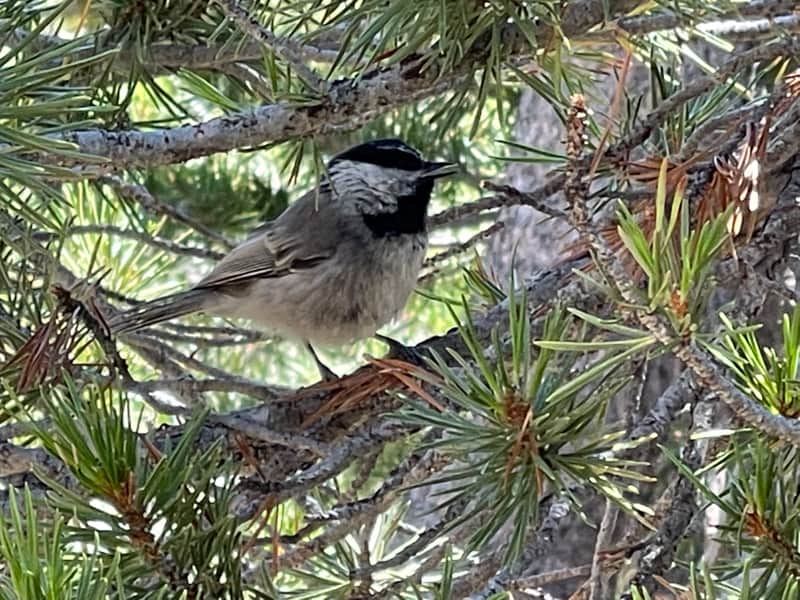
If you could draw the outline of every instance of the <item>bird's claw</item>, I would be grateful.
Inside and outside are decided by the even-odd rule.
[[[424,354],[413,347],[407,346],[392,338],[379,334],[375,337],[389,346],[389,351],[385,357],[401,360],[419,366],[425,366],[426,363]]]
[[[339,376],[329,368],[321,361],[311,345],[307,342],[306,346],[313,358],[321,378],[324,382],[328,383],[339,380]]]

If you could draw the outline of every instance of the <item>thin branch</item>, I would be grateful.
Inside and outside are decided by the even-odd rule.
[[[308,451],[319,457],[328,455],[332,451],[326,445],[295,432],[287,433],[271,430],[263,424],[241,415],[230,415],[220,414],[208,417],[212,422],[219,423],[235,431],[240,432],[249,438],[272,444],[294,449]]]
[[[255,63],[262,60],[264,55],[264,44],[258,41],[235,45],[234,49],[202,45],[192,46],[162,43],[151,46],[144,55],[143,66],[151,70],[180,68],[195,69],[223,70],[228,65],[240,63]],[[338,49],[320,47],[312,43],[300,43],[291,41],[297,59],[302,61],[332,63],[337,59],[339,53]],[[127,56],[132,53],[123,47],[118,58],[125,63],[129,63],[131,59]]]
[[[657,31],[671,30],[676,28],[690,26],[698,20],[697,16],[689,14],[662,13],[619,18],[614,25],[630,34],[645,34]],[[772,19],[777,19],[785,16],[797,7],[793,0],[764,0],[752,2],[742,3],[735,9],[719,16],[720,20],[706,22],[713,29],[715,25],[728,19],[738,23],[748,23],[740,17],[768,17]]]
[[[136,350],[145,349],[155,353],[159,360],[170,360],[181,365],[186,368],[194,369],[212,377],[221,379],[234,378],[235,376],[225,370],[214,367],[163,343],[153,335],[142,333],[131,333],[122,337],[128,344]]]
[[[251,492],[248,503],[240,505],[239,517],[249,519],[263,510],[265,498],[273,506],[288,499],[294,498],[306,492],[320,483],[340,473],[359,455],[376,445],[382,445],[408,434],[407,428],[385,423],[368,423],[354,431],[336,445],[328,455],[306,470],[282,482],[263,482],[250,480],[242,482],[242,488]]]
[[[619,508],[613,504],[610,499],[606,499],[606,504],[604,514],[596,537],[590,577],[588,581],[589,595],[589,600],[601,600],[608,597],[608,573],[604,574],[602,566],[602,558],[604,550],[607,550],[611,543],[619,512]]]
[[[221,260],[224,254],[208,249],[180,244],[173,241],[155,236],[147,232],[123,228],[112,225],[98,224],[84,224],[68,227],[63,233],[66,237],[92,234],[107,235],[136,241],[140,243],[172,254],[192,257],[215,261]]]
[[[584,577],[590,575],[592,568],[592,564],[587,564],[574,567],[570,567],[547,572],[522,578],[516,580],[509,586],[509,590],[514,591],[525,591],[526,589],[537,588],[553,583],[555,583],[579,577]]]
[[[668,502],[661,498],[658,503],[665,502],[665,507],[660,513],[662,517],[657,531],[646,543],[637,560],[638,571],[632,581],[632,585],[645,585],[652,591],[653,576],[662,574],[671,566],[676,548],[686,533],[697,511],[696,496],[697,492],[692,482],[684,476],[679,476],[674,484],[664,493],[669,496]],[[701,460],[693,442],[689,441],[683,450],[682,458],[689,468],[695,469],[700,466]],[[633,594],[629,591],[622,595],[622,600],[631,600]]]
[[[191,344],[199,348],[207,348],[249,345],[257,342],[271,339],[269,335],[263,332],[258,331],[254,331],[252,336],[217,336],[211,337],[176,333],[163,326],[154,329],[158,332],[153,334],[163,340],[174,342]],[[151,333],[155,330],[150,329]]]
[[[209,392],[239,393],[265,403],[272,403],[284,397],[289,391],[281,387],[262,384],[237,376],[229,376],[220,378],[196,379],[185,377],[170,379],[163,379],[138,382],[132,391],[143,393],[150,393],[158,391],[169,391],[179,396],[190,395],[196,395]]]
[[[555,533],[560,523],[569,513],[569,506],[566,500],[550,501],[550,505],[545,509],[540,509],[544,515],[539,526],[531,528],[528,542],[523,551],[521,558],[513,565],[509,567],[500,568],[501,563],[500,556],[496,553],[490,557],[486,557],[463,578],[457,581],[453,589],[454,597],[460,598],[469,596],[470,600],[485,600],[509,588],[512,584],[534,559],[542,556],[555,540]]]
[[[204,225],[176,207],[167,204],[155,198],[145,186],[125,181],[117,176],[110,175],[100,178],[101,182],[110,186],[121,196],[136,202],[142,206],[146,211],[156,215],[164,215],[194,230],[207,238],[220,243],[228,249],[232,249],[235,245],[232,241]]]
[[[497,222],[467,239],[463,242],[453,244],[453,245],[445,250],[434,255],[425,260],[423,268],[434,268],[453,257],[463,253],[479,243],[487,240],[493,235],[503,228],[504,223]],[[421,277],[422,280],[427,280],[430,274]]]
[[[292,548],[285,549],[279,557],[273,557],[272,561],[283,566],[297,566],[312,556],[321,552],[335,542],[358,529],[362,525],[387,509],[396,498],[409,486],[419,483],[448,464],[449,460],[437,452],[417,452],[404,461],[389,474],[379,490],[369,498],[352,503],[335,510],[336,525],[329,525],[323,533],[309,542]],[[359,579],[366,577],[379,570],[378,564],[354,570],[350,577]],[[390,559],[385,568],[395,565],[394,561]]]
[[[759,19],[747,21],[736,20],[718,21],[700,24],[695,28],[703,33],[725,38],[733,42],[751,41],[771,38],[783,34],[791,34],[800,32],[800,15],[787,15],[766,19]]]
[[[561,210],[550,206],[543,201],[549,194],[544,195],[535,193],[523,192],[509,185],[501,185],[490,182],[484,182],[484,188],[501,195],[507,199],[506,205],[521,205],[530,206],[536,210],[551,217],[568,220],[567,215]]]
[[[304,64],[306,59],[300,52],[300,45],[287,38],[280,38],[266,29],[242,7],[234,0],[215,0],[222,8],[224,13],[249,35],[266,46],[279,58],[289,64],[296,73],[309,85],[316,90],[324,92],[327,86],[325,81]]]
[[[773,414],[744,394],[719,372],[719,368],[707,352],[699,348],[694,340],[679,339],[662,317],[656,314],[632,309],[636,317],[661,345],[666,347],[692,371],[698,384],[724,401],[738,417],[768,435],[800,447],[800,421]],[[611,249],[589,220],[585,205],[588,182],[583,180],[585,160],[573,159],[565,188],[565,194],[572,207],[572,224],[593,249],[599,266],[607,273],[609,281],[614,283],[624,301],[632,307],[640,306],[640,299],[637,287],[615,253]]]
[[[458,224],[458,222],[468,217],[487,211],[504,207],[508,205],[508,201],[505,197],[498,195],[484,197],[465,204],[461,204],[451,207],[431,216],[428,221],[431,227],[439,228]]]
[[[176,322],[166,322],[161,325],[167,329],[181,333],[203,335],[230,337],[239,338],[252,342],[266,341],[273,338],[269,334],[259,331],[247,329],[241,327],[229,326],[190,325]]]

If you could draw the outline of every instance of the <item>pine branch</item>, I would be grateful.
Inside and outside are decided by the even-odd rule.
[[[247,394],[256,399],[269,402],[270,406],[290,400],[294,395],[260,383],[243,380],[223,371],[210,371],[210,380],[194,380],[186,378],[179,362],[167,368],[173,370],[167,379],[150,382],[135,382],[134,387],[141,386],[141,392],[151,393],[159,389],[164,389],[193,396],[208,391],[227,391]],[[601,307],[604,301],[595,290],[588,291],[581,280],[573,280],[564,285],[573,265],[568,264],[557,268],[546,270],[531,278],[527,285],[528,298],[532,312],[540,311],[560,299],[568,305],[592,311]],[[791,231],[795,231],[800,223],[800,216],[795,208],[775,214],[764,234],[755,238],[748,247],[740,251],[740,259],[756,264],[782,247]],[[507,322],[507,302],[492,308],[487,314],[478,316],[475,321],[476,332],[483,344],[490,339],[492,329]],[[646,420],[640,425],[647,433],[663,431],[663,415],[672,415],[681,402],[679,394],[675,395],[668,391],[659,402],[654,410],[652,426]],[[458,332],[454,330],[443,336],[434,337],[422,343],[419,349],[434,348],[443,354],[447,347],[464,350]],[[729,260],[722,264],[719,276],[722,280],[735,278],[739,268],[735,261]],[[269,427],[277,431],[286,431],[298,424],[289,420],[292,416],[278,417],[276,412],[275,420]],[[168,352],[164,357],[173,356],[196,368],[202,366],[188,357],[165,349],[158,349],[157,353]],[[333,392],[327,392],[306,401],[317,407],[321,406],[329,400]],[[635,434],[642,434],[643,429],[634,429]],[[70,275],[66,279],[75,281],[74,276]],[[310,408],[307,414],[314,412],[315,408]],[[162,348],[151,344],[152,349]]]
[[[633,309],[633,313],[638,320],[662,345],[666,347],[692,371],[698,384],[706,390],[719,396],[741,419],[767,434],[796,446],[800,446],[800,422],[771,413],[748,397],[723,376],[711,357],[691,340],[680,339],[661,316]],[[566,179],[565,194],[572,208],[572,222],[576,229],[592,248],[598,263],[616,287],[623,300],[631,306],[638,306],[639,298],[636,285],[618,258],[590,221],[586,209],[586,199],[588,195],[588,182],[584,178],[588,167],[585,160],[580,157],[580,147],[576,144]]]
[[[667,98],[625,137],[610,146],[598,156],[597,151],[581,157],[580,168],[585,169],[602,158],[610,162],[625,162],[629,153],[643,144],[648,138],[668,117],[691,100],[709,91],[714,86],[757,62],[771,60],[779,56],[789,55],[800,51],[800,38],[790,38],[782,41],[757,47],[737,55],[719,67],[713,76],[699,77],[683,89]],[[470,205],[454,208],[434,216],[436,223],[442,223],[476,212],[509,205],[528,205],[551,216],[563,217],[564,213],[548,204],[546,200],[564,189],[566,178],[563,171],[553,169],[545,177],[545,183],[530,191],[517,190],[508,186],[486,185],[501,193],[501,198],[483,199],[472,209]],[[777,171],[800,147],[796,130],[800,125],[793,124],[778,134],[771,159],[766,163],[770,172]],[[766,109],[766,104],[760,102],[714,119],[706,126],[698,129],[699,133],[691,138],[690,144],[698,145],[706,135],[722,125],[728,125],[755,114],[760,109]]]
[[[790,37],[774,43],[758,46],[750,50],[738,53],[718,68],[712,76],[699,77],[679,91],[668,97],[639,124],[633,130],[627,137],[613,145],[605,152],[608,158],[622,160],[631,151],[643,143],[669,115],[673,114],[691,100],[709,91],[716,85],[726,82],[729,78],[734,77],[755,63],[769,61],[781,56],[791,56],[800,52],[800,37]],[[594,157],[591,155],[583,159],[583,163],[590,163]]]
[[[458,66],[445,73],[439,73],[435,65],[428,65],[424,59],[412,59],[389,69],[372,71],[356,78],[333,82],[325,95],[318,100],[301,104],[285,101],[261,106],[245,112],[235,113],[201,123],[149,132],[131,131],[90,130],[67,133],[56,137],[75,144],[76,150],[105,160],[105,164],[96,164],[88,174],[110,167],[117,169],[153,166],[181,162],[215,153],[357,128],[378,116],[398,107],[462,86],[471,79],[476,69],[485,62],[488,49],[483,39],[478,39]],[[626,12],[639,4],[640,0],[574,0],[563,9],[559,32],[569,37],[579,35],[609,16]],[[515,25],[509,24],[501,38],[508,41],[505,51],[510,56],[520,56],[533,51]],[[46,164],[70,165],[76,162],[47,151],[29,153],[28,158]],[[536,40],[550,40],[555,33],[547,24],[539,24],[536,29]],[[7,147],[0,144],[0,152]]]

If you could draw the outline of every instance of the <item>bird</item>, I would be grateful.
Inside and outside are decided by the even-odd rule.
[[[259,227],[220,260],[208,274],[188,290],[148,301],[113,316],[107,320],[111,334],[125,334],[192,313],[202,312],[226,318],[248,318],[258,328],[290,340],[302,342],[310,352],[323,378],[329,381],[337,376],[321,362],[314,348],[338,346],[373,337],[380,339],[402,355],[403,345],[376,332],[397,317],[414,291],[427,249],[427,213],[436,180],[459,172],[459,163],[426,161],[420,152],[398,138],[375,139],[354,146],[332,157],[317,185],[288,206],[277,218]]]

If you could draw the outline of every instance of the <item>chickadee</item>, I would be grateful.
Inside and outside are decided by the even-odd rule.
[[[335,156],[327,165],[327,173],[317,188],[306,193],[274,220],[259,228],[221,260],[214,269],[190,290],[152,300],[115,316],[108,321],[113,333],[126,333],[194,312],[206,312],[225,317],[247,318],[283,337],[305,341],[324,377],[333,376],[315,355],[312,345],[339,345],[374,336],[379,329],[399,314],[415,287],[427,248],[427,210],[435,180],[457,172],[456,163],[425,161],[417,151],[398,139],[381,139],[357,145]]]

